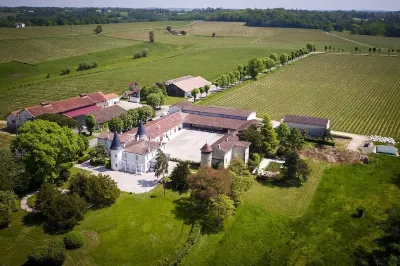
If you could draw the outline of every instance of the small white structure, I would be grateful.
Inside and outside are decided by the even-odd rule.
[[[212,165],[212,155],[213,149],[206,143],[201,149],[201,161],[200,166],[203,167],[211,167]]]
[[[120,96],[115,93],[112,93],[104,95],[105,100],[106,98],[105,107],[112,106],[120,102]]]
[[[308,116],[291,115],[287,115],[280,121],[288,125],[290,129],[295,128],[299,130],[304,130],[308,131],[308,134],[313,137],[322,137],[324,136],[327,129],[329,129],[330,123],[330,121],[326,118],[320,118]]]

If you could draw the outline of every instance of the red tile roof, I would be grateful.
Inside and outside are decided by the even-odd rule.
[[[247,120],[242,120],[226,118],[218,117],[206,116],[190,114],[187,114],[185,118],[184,119],[184,123],[187,124],[217,128],[223,128],[232,130],[236,130],[240,128],[246,123],[247,123]]]
[[[160,142],[150,141],[132,141],[134,142],[130,142],[125,150],[127,152],[131,153],[144,155],[156,150],[160,148],[161,147],[161,143]]]
[[[73,118],[81,115],[85,115],[94,111],[97,110],[101,109],[102,108],[96,105],[91,105],[93,106],[90,106],[82,108],[72,111],[64,113],[63,115],[67,116],[71,118]]]
[[[232,132],[234,133],[227,134],[221,137],[221,138],[211,145],[211,148],[216,149],[218,149],[224,152],[226,152],[230,150],[236,146],[237,147],[242,147],[246,148],[250,146],[251,144],[250,142],[242,141],[241,142],[238,136],[237,137],[237,132]]]
[[[183,122],[184,116],[187,114],[183,114],[179,112],[171,114],[170,114],[164,117],[160,118],[156,120],[150,121],[145,124],[144,123],[145,130],[146,128],[147,136],[150,138],[155,138],[163,134],[169,130],[177,126]],[[135,135],[137,131],[137,127],[125,133],[126,134]]]
[[[101,124],[107,122],[116,117],[118,117],[122,115],[124,113],[126,113],[126,110],[121,107],[117,105],[115,105],[108,107],[104,108],[100,108],[96,109],[89,113],[91,114],[95,117],[96,121],[96,123]]]
[[[83,94],[80,96],[70,98],[61,100],[26,108],[31,114],[35,117],[42,114],[49,113],[64,113],[72,111],[78,109],[90,106],[105,101],[104,94],[101,92],[95,92],[97,93]]]
[[[107,94],[103,96],[108,100],[112,99],[119,98],[119,95],[115,93],[109,93],[111,94]]]

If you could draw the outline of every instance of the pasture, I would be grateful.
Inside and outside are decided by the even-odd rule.
[[[375,134],[396,137],[400,136],[400,94],[398,88],[400,84],[400,78],[398,74],[400,70],[399,57],[352,55],[324,54],[312,56],[294,63],[270,74],[264,75],[257,81],[236,89],[234,88],[203,100],[200,104],[228,106],[245,109],[256,110],[259,116],[267,114],[273,119],[279,120],[287,114],[293,114],[306,115],[330,118],[332,129],[363,134]]]

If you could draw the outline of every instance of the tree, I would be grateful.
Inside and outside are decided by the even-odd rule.
[[[286,53],[282,53],[284,54],[281,54],[280,59],[280,63],[283,65],[287,63],[288,59],[288,55]]]
[[[230,83],[233,84],[236,82],[236,75],[232,72],[231,72],[227,75],[229,75]]]
[[[0,190],[5,190],[14,191],[18,193],[25,191],[29,185],[29,175],[25,171],[25,167],[22,161],[17,158],[9,149],[0,149]]]
[[[86,201],[80,197],[75,193],[71,195],[61,193],[54,185],[48,184],[43,184],[37,195],[35,205],[35,209],[41,213],[45,220],[45,226],[49,229],[56,231],[61,230],[68,230],[73,228],[79,221],[83,219],[84,212],[86,211]]]
[[[329,52],[330,52],[332,47],[330,45],[329,48]]]
[[[154,168],[155,174],[155,175],[158,179],[162,174],[163,179],[164,195],[165,197],[165,192],[167,180],[165,174],[168,174],[168,159],[165,153],[160,149],[157,150],[156,163]]]
[[[94,149],[89,152],[90,157],[93,158],[108,158],[109,156],[107,150],[104,145],[97,145]]]
[[[123,122],[123,128],[126,129],[130,129],[132,128],[134,124],[137,119],[137,117],[135,121],[134,118],[129,112],[128,112],[121,114],[120,118]],[[134,110],[136,109],[132,109],[130,110]],[[137,114],[137,110],[135,113]]]
[[[168,32],[171,32],[172,28],[171,26],[167,26],[166,29]]]
[[[196,88],[191,91],[191,95],[193,96],[194,100],[195,103],[197,95],[199,92],[200,91]]]
[[[249,128],[240,134],[240,139],[250,142],[253,145],[250,145],[250,153],[254,153],[263,154],[264,150],[264,139],[262,134],[255,125],[250,125]]]
[[[275,61],[273,62],[277,62],[279,59],[277,54],[276,53],[272,53],[269,57],[273,60]]]
[[[81,156],[86,149],[86,144],[81,136],[76,134],[70,129],[66,127],[61,127],[56,123],[43,120],[35,120],[25,123],[19,130],[19,135],[13,141],[11,147],[13,152],[18,153],[18,158],[24,162],[26,171],[30,174],[32,183],[36,183],[40,184],[47,179],[53,179],[58,177],[62,164],[72,162]]]
[[[358,52],[359,49],[356,45],[355,50],[355,52]]]
[[[167,96],[167,91],[164,83],[162,81],[159,86],[161,93],[165,96]]]
[[[95,29],[92,31],[96,32],[94,33],[98,35],[99,34],[103,31],[102,28],[102,26],[101,25],[97,25]]]
[[[216,35],[216,33],[214,31],[212,34],[212,37],[215,37]]]
[[[43,114],[38,116],[34,119],[48,120],[47,121],[55,122],[59,125],[62,126],[66,126],[70,128],[76,128],[77,126],[77,122],[76,120],[65,116],[60,114]]]
[[[160,107],[165,100],[165,96],[160,92],[156,93],[152,93],[148,95],[146,99],[146,103],[154,109],[156,109]]]
[[[313,44],[311,43],[307,43],[306,48],[307,46],[307,48],[310,53],[313,49]]]
[[[75,193],[86,200],[89,203],[98,206],[108,206],[114,204],[120,194],[120,191],[118,187],[116,182],[108,175],[98,174],[97,176],[93,174],[88,175],[88,174],[79,173],[71,177],[69,184],[69,189],[71,193]]]
[[[215,197],[210,199],[208,210],[203,219],[203,230],[206,232],[215,233],[220,231],[224,229],[225,220],[230,217],[234,215],[235,209],[234,203],[232,199],[226,195],[220,194]]]
[[[328,128],[329,129],[325,129],[324,134],[324,136],[323,136],[326,141],[334,139],[333,138],[331,132],[332,131]]]
[[[286,180],[297,180],[299,181],[306,180],[306,177],[310,174],[310,170],[306,162],[300,158],[298,152],[293,150],[294,151],[288,151],[285,157],[285,159],[283,175]]]
[[[8,226],[11,221],[12,217],[12,212],[16,212],[17,210],[15,202],[17,198],[14,193],[13,193],[9,191],[0,191],[0,228],[2,228]]]
[[[149,31],[149,39],[151,43],[153,43],[155,39],[155,36],[153,31]]]
[[[277,139],[281,142],[286,142],[290,134],[290,129],[288,125],[284,123],[280,123],[278,127],[275,128],[275,131],[277,135]]]
[[[153,108],[151,106],[147,105],[140,106],[142,107],[137,108],[139,121],[140,120],[144,122],[148,121],[149,119],[154,117],[155,116],[155,112]]]
[[[369,54],[371,54],[372,50],[372,48],[369,48]]]
[[[375,46],[373,49],[373,53],[375,53],[377,49],[376,48]]]
[[[87,117],[86,115],[85,122],[87,129],[90,133],[91,136],[95,128],[97,122],[96,121],[95,117],[93,115],[89,114]]]
[[[64,263],[66,256],[64,246],[64,244],[58,240],[53,240],[43,245],[35,246],[33,250],[29,253],[28,257],[28,261],[33,265],[49,265],[60,266]]]
[[[204,87],[200,87],[199,89],[201,97],[202,95],[203,97],[204,90],[205,92]]]
[[[117,117],[116,118],[112,118],[108,123],[108,127],[111,132],[122,132],[123,128],[124,128],[124,124],[121,118]]]
[[[250,76],[255,80],[258,74],[258,73],[262,72],[263,68],[263,66],[261,60],[256,58],[253,58],[249,61],[247,69]]]
[[[296,151],[302,150],[301,149],[304,144],[304,139],[299,130],[295,128],[292,128],[290,134],[288,138],[288,146],[289,150]]]
[[[326,52],[328,47],[326,45],[325,48],[325,54]]]
[[[172,172],[170,176],[170,179],[173,186],[175,190],[179,191],[184,192],[188,190],[188,184],[187,179],[188,177],[191,173],[189,166],[189,162],[187,161],[180,161],[175,167]]]
[[[250,172],[247,168],[243,161],[240,159],[233,159],[230,164],[228,168],[228,169],[231,173],[233,177],[232,186],[231,188],[232,192],[232,199],[234,202],[236,207],[240,205],[241,201],[241,197],[244,193],[250,189],[254,182],[254,179]]]
[[[204,90],[206,94],[207,97],[208,95],[208,93],[210,89],[210,86],[209,85],[205,85],[204,88]]]
[[[277,146],[278,142],[275,130],[273,129],[271,121],[268,116],[264,116],[263,121],[261,128],[261,132],[263,139],[263,154],[267,156],[272,156]]]
[[[260,154],[256,153],[251,153],[248,162],[248,166],[250,171],[252,171],[258,167],[261,162],[263,158]]]

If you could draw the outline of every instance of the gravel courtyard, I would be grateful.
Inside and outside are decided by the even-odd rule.
[[[170,154],[171,158],[175,158],[183,160],[189,160],[197,162],[200,162],[201,158],[201,154],[200,150],[207,140],[210,145],[223,136],[223,134],[207,132],[198,130],[181,129],[167,144],[166,147],[166,153]]]
[[[105,168],[104,166],[96,167],[91,166],[87,161],[86,163],[78,164],[74,166],[91,172],[97,175],[100,173],[110,175],[113,180],[117,183],[118,187],[121,191],[137,193],[145,193],[153,189],[158,183],[161,179],[161,177],[158,179],[155,177],[154,172],[150,172],[136,175],[136,174],[119,171],[115,171]],[[170,161],[168,170],[170,174],[177,163]]]

